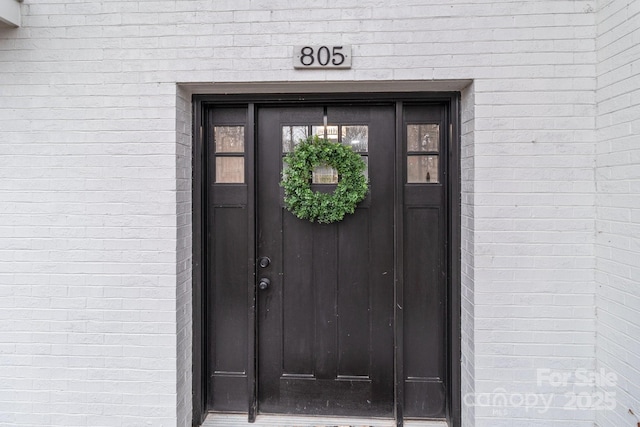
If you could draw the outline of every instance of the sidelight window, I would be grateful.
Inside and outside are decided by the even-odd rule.
[[[245,145],[244,126],[214,126],[215,161],[216,183],[245,183],[245,157],[244,159]]]
[[[440,178],[439,164],[440,160],[440,130],[438,124],[409,124],[407,127],[407,183],[440,183]]]

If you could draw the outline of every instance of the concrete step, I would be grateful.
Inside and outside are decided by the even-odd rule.
[[[361,418],[333,417],[322,417],[278,415],[258,415],[255,423],[248,423],[246,414],[232,414],[210,413],[201,427],[238,427],[242,426],[259,427],[395,427],[395,421],[390,419]],[[446,421],[430,420],[405,420],[404,425],[408,427],[447,427]]]

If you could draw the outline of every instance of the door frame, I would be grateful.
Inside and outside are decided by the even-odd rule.
[[[446,189],[447,229],[446,234],[447,290],[446,324],[447,396],[446,419],[450,427],[461,426],[461,214],[460,159],[460,92],[367,92],[363,93],[264,94],[192,95],[193,115],[192,180],[193,248],[192,296],[193,326],[192,358],[193,374],[193,426],[200,426],[207,414],[207,342],[206,279],[206,214],[205,192],[207,184],[204,143],[206,136],[203,129],[205,121],[204,110],[208,107],[247,106],[247,136],[249,143],[247,168],[254,167],[255,155],[256,113],[259,105],[303,105],[324,103],[339,105],[363,105],[375,103],[395,104],[396,127],[395,192],[396,250],[395,263],[396,286],[395,315],[395,418],[398,426],[403,426],[403,326],[401,309],[403,293],[402,267],[403,263],[402,238],[403,181],[397,176],[404,166],[401,145],[403,141],[403,105],[443,104],[447,115],[448,129],[445,141],[448,146]],[[248,331],[248,349],[248,365],[247,374],[249,378],[247,407],[248,421],[254,422],[257,414],[256,329],[255,269],[249,272]],[[255,182],[247,182],[249,189],[249,221],[254,223]],[[255,226],[250,229],[249,243],[254,249],[250,252],[255,260]]]

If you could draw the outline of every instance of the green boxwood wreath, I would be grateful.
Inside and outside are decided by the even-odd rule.
[[[283,174],[281,185],[284,189],[284,200],[286,208],[298,218],[321,223],[330,223],[341,221],[345,215],[354,213],[356,205],[366,197],[369,188],[367,179],[363,173],[366,167],[364,160],[348,146],[313,136],[300,141],[293,151],[287,154],[284,159],[288,166]],[[322,193],[311,189],[312,172],[315,167],[323,164],[331,166],[337,170],[339,180],[333,193]]]

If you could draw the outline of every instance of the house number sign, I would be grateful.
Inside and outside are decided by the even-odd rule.
[[[295,46],[293,61],[295,69],[334,69],[351,68],[351,46],[347,45],[331,46],[323,45],[319,46],[315,45],[307,45],[303,46]]]

